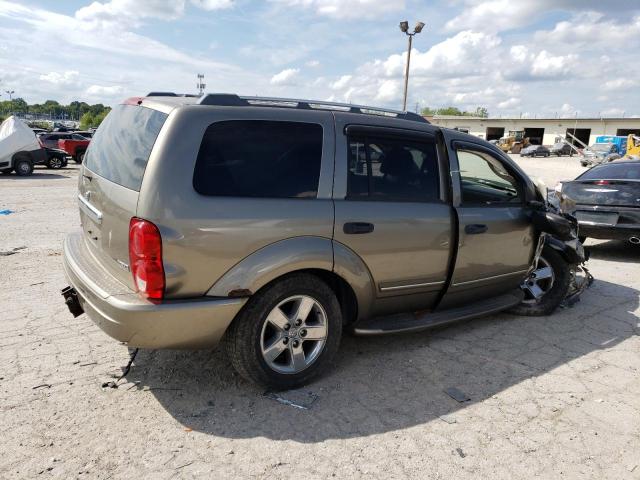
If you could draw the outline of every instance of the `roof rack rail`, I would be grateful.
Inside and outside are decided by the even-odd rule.
[[[425,123],[429,123],[425,118],[415,113],[406,111],[400,111],[382,108],[332,102],[271,97],[239,96],[235,94],[213,93],[203,95],[197,103],[201,105],[222,106],[242,106],[279,107],[312,110],[330,110],[361,114],[384,116]]]
[[[178,94],[174,92],[152,91],[145,96],[150,97],[198,97],[198,95],[196,94]]]

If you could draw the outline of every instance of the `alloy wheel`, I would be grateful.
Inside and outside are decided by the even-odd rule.
[[[544,295],[552,289],[554,283],[555,277],[553,270],[549,262],[542,257],[540,257],[536,268],[523,283],[521,287],[525,293],[524,303],[538,303]]]
[[[318,359],[326,343],[328,331],[327,315],[321,304],[313,298],[307,295],[295,295],[284,300],[271,310],[264,323],[260,337],[260,349],[263,359],[270,368],[278,373],[291,374],[296,374],[307,368]]]

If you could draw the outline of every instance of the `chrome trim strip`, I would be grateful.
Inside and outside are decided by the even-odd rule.
[[[520,271],[512,272],[483,278],[474,280],[456,283],[452,283],[451,287],[456,287],[458,286],[476,283],[493,279],[520,274],[527,274],[529,270],[522,270]]]
[[[102,222],[102,213],[97,209],[90,203],[80,194],[78,196],[79,205],[82,210],[93,219],[96,223],[101,224]]]
[[[387,291],[392,291],[404,289],[408,289],[425,287],[441,285],[445,283],[444,281],[440,281],[436,282],[420,283],[414,284],[402,285],[386,287],[380,287],[380,291],[384,292]]]

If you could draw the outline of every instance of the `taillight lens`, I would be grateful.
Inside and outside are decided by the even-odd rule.
[[[137,290],[149,300],[163,300],[165,284],[165,277],[162,259],[162,241],[159,229],[151,222],[135,217],[130,220],[129,233],[129,253],[130,267]]]

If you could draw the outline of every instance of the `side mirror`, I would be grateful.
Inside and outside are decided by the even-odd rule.
[[[532,222],[535,228],[543,232],[551,234],[561,240],[565,241],[574,239],[576,235],[575,234],[574,227],[570,221],[559,215],[550,212],[534,211],[532,217]]]

